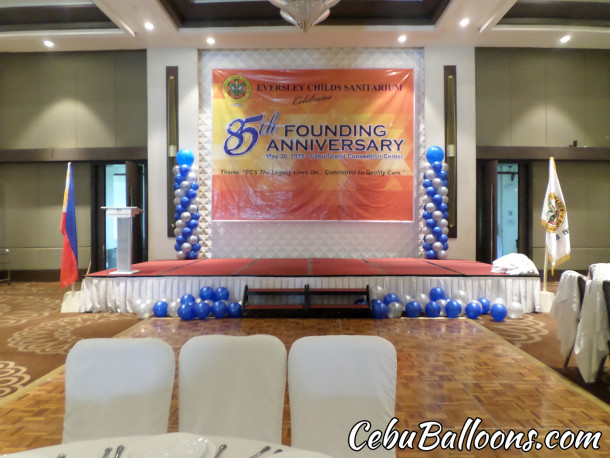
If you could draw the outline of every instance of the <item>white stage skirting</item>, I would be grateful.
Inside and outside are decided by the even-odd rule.
[[[483,297],[490,299],[501,298],[506,305],[516,301],[522,304],[526,313],[540,312],[540,277],[500,276],[446,276],[440,277],[428,276],[376,276],[272,277],[236,276],[168,276],[144,277],[87,277],[82,281],[80,312],[106,312],[133,313],[135,300],[175,300],[186,294],[193,294],[196,298],[202,286],[209,286],[215,289],[222,286],[228,288],[231,300],[241,301],[246,284],[250,288],[303,288],[307,284],[312,288],[359,288],[381,286],[386,293],[394,293],[398,295],[408,294],[414,297],[421,293],[428,294],[433,287],[441,287],[449,298],[462,289],[471,300]]]

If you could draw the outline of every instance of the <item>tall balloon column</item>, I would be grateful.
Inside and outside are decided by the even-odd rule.
[[[196,171],[192,170],[192,165],[194,161],[194,156],[193,152],[187,149],[182,149],[177,152],[176,160],[178,164],[173,167],[175,181],[173,186],[175,196],[174,203],[176,207],[175,218],[175,226],[174,233],[176,237],[176,241],[174,247],[177,253],[177,259],[196,259],[201,248],[198,235],[198,223],[200,216],[197,203],[197,191],[199,187]]]
[[[422,247],[426,258],[431,259],[447,259],[448,241],[448,192],[447,171],[448,167],[444,161],[444,152],[439,146],[432,146],[426,152],[426,157],[428,161],[424,165],[424,178],[422,183],[426,191],[426,201],[422,215],[425,222],[425,230]]]

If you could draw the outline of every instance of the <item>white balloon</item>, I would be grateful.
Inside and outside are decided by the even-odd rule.
[[[454,299],[461,307],[460,317],[461,315],[462,317],[465,313],[465,302],[463,300],[459,299]]]
[[[426,179],[433,180],[435,177],[436,179],[436,174],[433,169],[429,169],[425,171],[424,175]]]
[[[442,260],[446,260],[448,257],[447,251],[443,250],[442,250],[437,253],[438,259]]]
[[[197,176],[193,171],[189,172],[187,176],[187,180],[189,183],[193,183],[193,182],[197,181]]]
[[[449,231],[449,228],[447,227],[443,227],[442,230],[442,234],[447,235],[448,235]]]
[[[521,303],[514,301],[513,300],[509,306],[507,306],[507,314],[508,318],[514,319],[518,319],[522,318],[524,312],[524,308]]]
[[[432,168],[432,164],[426,161],[422,164],[422,168],[423,170],[427,170]]]
[[[432,217],[435,221],[439,221],[443,219],[443,214],[441,211],[437,210],[433,212]]]
[[[442,196],[447,196],[448,194],[448,188],[444,186],[441,186],[439,190],[438,189],[438,194],[440,194]],[[442,185],[442,180],[441,179],[441,183]]]
[[[416,301],[423,307],[421,308],[425,308],[425,306],[430,300],[428,295],[424,293],[418,293],[416,297]]]
[[[399,318],[402,314],[404,310],[404,306],[399,302],[391,302],[388,306],[388,310],[387,314],[388,318]]]
[[[192,250],[191,249],[191,244],[187,242],[186,242],[181,245],[181,251],[185,253],[185,254]]]
[[[440,242],[435,242],[432,247],[432,249],[438,253],[438,252],[442,251],[443,247],[443,244]]]
[[[445,299],[438,299],[436,302],[441,308],[440,316],[447,316],[446,312],[446,308],[447,300]]]
[[[181,215],[181,220],[186,223],[188,223],[191,219],[191,213],[189,212],[183,212]]]
[[[194,235],[192,235],[188,237],[187,242],[192,245],[197,244],[199,240],[198,236]]]
[[[433,234],[429,234],[425,236],[424,239],[425,242],[432,245],[433,244],[436,242],[436,238]]]
[[[370,298],[371,300],[375,299],[379,299],[381,300],[383,299],[385,295],[384,290],[380,285],[374,285],[369,291]]]
[[[191,183],[187,181],[182,181],[180,184],[180,189],[184,191],[184,192],[188,191],[191,187]]]
[[[168,315],[171,317],[177,318],[179,316],[178,315],[177,311],[180,304],[180,302],[175,300],[175,301],[170,302],[168,305]]]
[[[184,196],[185,194],[184,190],[183,190],[179,188],[174,191],[174,195],[176,198],[180,198]]]
[[[447,163],[445,162],[442,163],[442,168],[440,168],[444,171],[448,171],[449,167]]]
[[[186,259],[186,253],[182,251],[181,251],[177,253],[177,259],[183,260]]]
[[[180,229],[180,230],[186,227],[186,223],[180,219],[178,221],[177,219],[175,225],[176,229]]]
[[[180,166],[178,165],[174,165],[172,169],[172,172],[174,176],[179,174],[180,172]]]
[[[452,298],[455,300],[460,300],[464,303],[467,303],[468,301],[468,295],[466,291],[461,289],[460,289],[452,295]]]
[[[432,203],[433,201],[432,196],[430,196],[426,194],[425,197],[425,201],[428,203]]]
[[[428,202],[425,206],[426,211],[430,212],[430,213],[434,212],[437,208],[435,204],[431,202],[429,204]]]
[[[446,196],[442,196],[442,203],[448,203],[449,201],[449,200],[448,196],[444,195]]]
[[[194,204],[190,204],[188,208],[188,212],[192,214],[196,213],[198,209],[198,206]]]
[[[443,228],[448,227],[448,220],[444,219],[441,219],[438,224],[439,227]]]
[[[496,297],[491,303],[491,305],[498,303],[504,305],[505,305],[505,303],[504,299],[500,297]]]
[[[180,199],[179,197],[175,197],[174,200],[174,205],[176,206],[180,204]]]
[[[408,294],[407,295],[406,293],[401,296],[401,303],[405,305],[414,300],[414,298]]]
[[[442,185],[443,183],[442,179],[438,178],[434,178],[432,181],[432,186],[436,188],[437,189],[442,189]],[[440,195],[440,192],[439,193]]]

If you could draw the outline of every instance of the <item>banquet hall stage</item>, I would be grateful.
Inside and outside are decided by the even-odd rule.
[[[492,273],[492,265],[469,260],[432,260],[417,258],[378,258],[368,259],[324,258],[214,258],[194,260],[157,260],[132,265],[132,270],[139,271],[129,275],[113,274],[114,269],[89,274],[82,280],[80,312],[132,312],[136,300],[172,300],[188,293],[196,296],[203,286],[209,286],[215,289],[223,285],[230,291],[230,300],[242,301],[245,289],[290,290],[309,288],[317,290],[373,288],[379,286],[387,293],[391,292],[400,295],[408,294],[414,297],[420,293],[428,293],[433,287],[442,287],[449,298],[464,290],[470,299],[485,297],[491,300],[499,297],[508,303],[517,301],[523,304],[526,312],[540,311],[540,279],[539,275],[523,276],[513,276],[500,273]]]

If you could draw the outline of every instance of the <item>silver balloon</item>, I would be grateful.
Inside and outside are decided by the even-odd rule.
[[[187,181],[182,181],[180,184],[180,189],[186,192],[187,191],[191,188],[191,183]]]
[[[436,242],[432,245],[432,249],[438,253],[439,252],[443,250],[443,244],[440,242]]]
[[[425,242],[431,245],[435,243],[436,242],[436,238],[433,234],[429,234],[425,236],[424,239]]]
[[[174,191],[174,195],[176,198],[180,198],[184,196],[185,195],[185,191],[179,188]]]
[[[440,188],[438,190],[438,194],[440,194],[442,196],[447,196],[448,194],[448,188],[444,186],[440,186]],[[441,179],[441,183],[442,185],[442,181]]]
[[[426,161],[422,165],[422,169],[425,170],[432,169],[432,164]]]
[[[192,245],[197,244],[199,240],[198,236],[194,235],[192,235],[188,237],[187,242]]]
[[[174,200],[174,205],[176,206],[180,204],[180,199],[179,197],[175,197]]]
[[[426,179],[432,180],[436,178],[436,173],[431,169],[425,171],[424,175]]]
[[[191,213],[189,212],[183,212],[181,215],[181,220],[186,223],[188,223],[191,219]]]
[[[185,227],[186,227],[186,223],[181,219],[177,220],[176,219],[175,226],[176,228],[181,230],[182,229]]]
[[[461,307],[460,317],[461,315],[462,317],[465,313],[465,302],[461,299],[454,299]]]
[[[182,251],[178,252],[177,253],[177,259],[183,260],[186,259],[186,253]]]
[[[442,203],[448,203],[449,201],[449,200],[448,196],[444,195],[446,196],[442,196]]]
[[[193,214],[197,212],[198,210],[198,206],[194,204],[190,204],[188,208],[189,213]]]
[[[446,308],[447,300],[445,299],[438,299],[436,302],[441,308],[440,316],[447,316],[446,313]]]
[[[424,308],[427,303],[430,302],[430,299],[428,295],[424,293],[418,293],[416,297],[416,301]]]
[[[430,196],[426,194],[425,197],[425,199],[426,203],[430,203],[433,202],[432,196]]]
[[[498,303],[504,305],[505,305],[505,303],[504,299],[500,297],[496,297],[491,303],[492,305]]]
[[[193,183],[193,182],[197,181],[197,175],[193,172],[192,171],[187,174],[187,180],[189,183]]]
[[[437,253],[437,255],[438,259],[442,260],[446,260],[448,257],[447,251],[443,250],[442,250]]]
[[[443,183],[442,179],[438,178],[434,178],[432,181],[432,186],[437,189],[442,188]],[[440,195],[440,192],[439,193]]]
[[[448,235],[449,231],[449,228],[447,227],[443,227],[442,230],[442,234],[447,235]]]
[[[399,318],[402,314],[404,310],[404,309],[403,305],[399,302],[391,302],[388,306],[388,310],[387,314],[388,318]]]
[[[178,165],[174,165],[172,169],[172,172],[174,176],[180,174],[180,166]]]
[[[447,163],[445,162],[443,162],[442,165],[442,170],[444,171],[448,171],[449,167]]]
[[[438,224],[439,227],[443,228],[448,227],[448,221],[445,219],[441,219]]]
[[[180,235],[181,235],[182,231],[182,228],[179,228],[177,226],[174,230],[174,234],[176,237]]]
[[[414,298],[408,294],[407,295],[406,293],[401,296],[401,302],[405,305],[414,300]]]
[[[191,168],[191,172],[195,173],[197,176],[198,174],[199,169],[197,165],[192,165]]]
[[[385,294],[384,290],[380,285],[376,285],[371,288],[369,292],[370,298],[371,300],[375,299],[379,299],[381,300],[384,298]]]
[[[198,226],[197,228],[193,228],[191,234],[191,235],[196,236],[200,233],[199,232]]]
[[[458,300],[462,301],[463,304],[460,305],[462,305],[466,303],[469,302],[467,292],[464,290],[460,289],[455,293],[451,296],[454,300]]]
[[[443,219],[443,214],[441,211],[437,210],[432,213],[432,217],[435,221],[439,221]]]
[[[185,253],[189,253],[187,252],[191,251],[191,244],[190,244],[187,242],[186,242],[181,245],[181,251]]]
[[[425,205],[425,210],[430,213],[434,212],[437,208],[435,204],[431,202]]]
[[[170,317],[176,318],[179,316],[178,315],[177,311],[180,304],[179,300],[174,300],[168,304],[168,312],[167,312]]]

